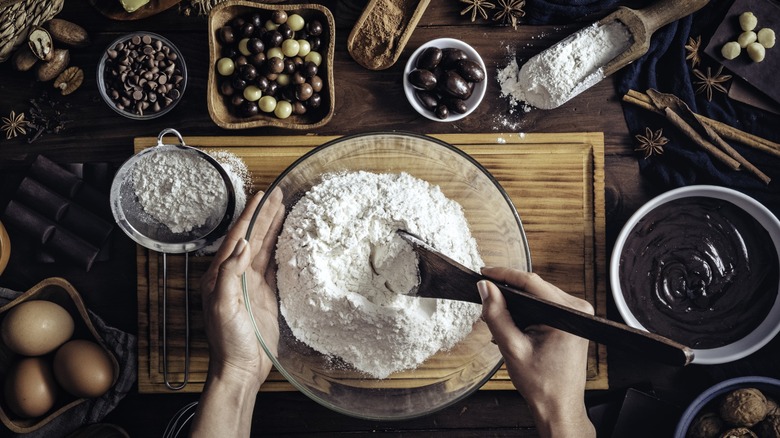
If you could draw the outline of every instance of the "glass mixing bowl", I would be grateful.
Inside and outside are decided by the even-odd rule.
[[[366,171],[378,173],[406,173],[440,187],[444,195],[461,205],[486,266],[506,266],[527,271],[532,267],[526,238],[518,213],[508,196],[493,176],[469,155],[446,143],[426,136],[402,133],[375,133],[344,137],[325,144],[304,155],[283,172],[269,188],[268,193],[277,188],[281,190],[286,213],[313,186],[320,182],[324,174],[342,171]],[[384,379],[374,379],[310,348],[295,338],[280,312],[278,319],[280,338],[277,353],[265,342],[272,337],[261,332],[261,325],[248,305],[259,341],[281,374],[299,390],[315,401],[335,411],[359,418],[375,420],[396,420],[414,418],[435,412],[464,398],[482,386],[502,364],[502,358],[485,323],[478,319],[469,335],[448,351],[440,351],[415,369],[395,373]],[[250,295],[257,290],[244,281],[245,302],[250,303]],[[268,201],[264,197],[257,211]],[[249,229],[248,237],[256,219],[256,214]]]

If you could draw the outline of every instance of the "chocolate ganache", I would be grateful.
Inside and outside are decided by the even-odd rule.
[[[635,225],[626,241],[620,257],[620,284],[625,300],[638,321],[648,330],[698,349],[716,348],[741,339],[761,323],[774,303],[778,292],[778,256],[768,232],[748,213],[728,201],[705,197],[690,197],[670,201],[652,210]]]

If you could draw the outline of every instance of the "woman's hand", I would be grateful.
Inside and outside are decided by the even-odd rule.
[[[268,267],[273,261],[273,252],[284,215],[281,192],[277,190],[270,194],[256,220],[249,240],[245,239],[253,215],[263,195],[259,192],[247,204],[246,208],[225,238],[207,271],[201,279],[201,288],[205,327],[209,348],[209,368],[208,377],[191,430],[192,436],[249,436],[251,421],[257,391],[270,372],[272,362],[262,349],[256,337],[253,323],[245,303],[242,285],[242,275],[246,274],[252,312],[264,341],[275,355],[279,339],[277,302],[273,287],[276,281]]]
[[[506,362],[506,366],[512,382],[529,404],[535,418],[538,430],[543,437],[595,437],[595,430],[587,415],[584,403],[584,395],[586,379],[588,340],[544,325],[531,325],[521,331],[515,324],[507,309],[503,295],[492,282],[483,280],[477,286],[483,301],[483,316]],[[535,274],[506,268],[483,268],[482,273],[493,280],[513,286],[544,299],[588,313],[593,314],[593,307],[586,301],[570,295]]]

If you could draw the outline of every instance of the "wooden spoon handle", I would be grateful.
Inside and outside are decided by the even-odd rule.
[[[672,22],[695,12],[707,4],[710,0],[661,0],[643,9],[636,11],[645,24],[649,34],[653,33],[660,28]]]
[[[506,299],[508,309],[518,327],[522,328],[536,324],[544,324],[596,342],[630,351],[669,364],[679,366],[687,365],[694,357],[691,349],[667,338],[603,318],[592,315],[533,296],[506,285],[496,283]]]

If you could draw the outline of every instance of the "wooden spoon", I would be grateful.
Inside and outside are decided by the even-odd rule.
[[[600,26],[617,21],[621,22],[627,29],[633,40],[628,49],[605,65],[603,70],[606,77],[644,55],[648,51],[652,34],[662,27],[674,21],[684,17],[700,9],[710,1],[708,0],[660,0],[644,9],[636,10],[626,7],[621,7],[611,14],[599,21]]]
[[[544,324],[602,344],[620,348],[649,358],[661,362],[677,366],[685,366],[693,360],[694,353],[690,348],[664,337],[637,329],[603,318],[575,310],[499,283],[494,282],[502,292],[516,325],[521,328],[536,324]],[[482,303],[475,283],[487,278],[469,269],[437,251],[414,235],[399,229],[398,235],[409,242],[418,256],[420,277],[420,285],[410,294],[420,297],[437,298]]]

